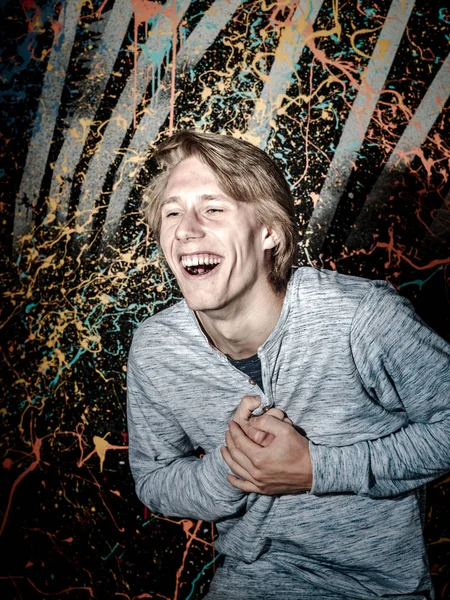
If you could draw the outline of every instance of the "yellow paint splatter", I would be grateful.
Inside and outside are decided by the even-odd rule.
[[[106,452],[110,447],[109,442],[105,439],[109,434],[108,432],[104,438],[98,436],[94,436],[93,439],[95,447],[95,451],[96,451],[99,457],[100,461],[100,472],[104,471],[103,470],[103,465],[105,460]]]
[[[390,45],[389,41],[384,39],[380,39],[378,43],[378,52],[376,56],[375,54],[371,55],[367,54],[358,49],[356,45],[356,37],[367,34],[372,34],[379,30],[383,27],[382,26],[372,29],[361,29],[354,32],[350,37],[351,46],[355,53],[363,57],[370,59],[374,58],[379,59],[383,58],[384,55]]]

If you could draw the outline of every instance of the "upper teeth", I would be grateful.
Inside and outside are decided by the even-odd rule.
[[[212,255],[202,254],[197,255],[183,256],[182,255],[181,260],[183,267],[188,267],[202,265],[209,265],[218,264],[221,262],[221,258]]]

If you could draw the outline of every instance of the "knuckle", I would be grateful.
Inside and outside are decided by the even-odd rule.
[[[284,417],[284,413],[282,410],[278,409],[274,408],[276,409],[271,409],[267,414],[275,418],[282,420]]]
[[[261,469],[261,466],[262,468],[264,462],[261,456],[260,455],[256,455],[253,460],[254,467],[258,470],[258,473]]]

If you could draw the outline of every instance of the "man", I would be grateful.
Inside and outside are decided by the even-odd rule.
[[[128,366],[128,408],[131,465],[140,499],[156,513],[216,522],[219,536],[215,546],[227,558],[213,580],[208,598],[216,600],[269,599],[312,599],[431,598],[432,590],[422,534],[424,511],[423,485],[450,468],[450,354],[448,345],[418,319],[408,304],[389,285],[310,268],[291,269],[296,243],[294,206],[289,188],[278,168],[264,152],[243,141],[224,136],[186,131],[177,133],[159,148],[158,158],[164,169],[144,195],[148,219],[185,299],[142,323],[134,336]],[[194,455],[199,446],[206,452],[201,460]]]

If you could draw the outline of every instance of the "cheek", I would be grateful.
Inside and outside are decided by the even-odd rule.
[[[242,232],[232,240],[233,245],[234,243],[236,253],[239,257],[246,261],[251,261],[249,262],[257,261],[258,254],[261,252],[261,247],[258,239],[255,234],[252,230],[248,230]]]
[[[160,235],[159,245],[166,257],[170,252],[174,237],[172,231],[167,227],[161,230]]]

